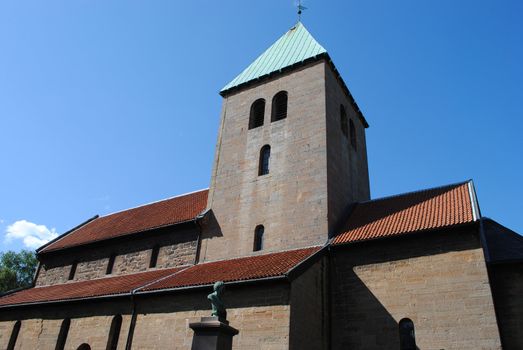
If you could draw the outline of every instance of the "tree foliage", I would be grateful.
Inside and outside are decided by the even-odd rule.
[[[0,293],[2,293],[13,289],[30,286],[32,282],[35,271],[38,261],[34,252],[23,250],[18,253],[11,251],[0,253]]]

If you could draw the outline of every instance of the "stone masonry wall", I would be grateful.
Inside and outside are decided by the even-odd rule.
[[[153,246],[160,245],[156,268],[167,268],[185,265],[194,263],[195,258],[198,232],[195,226],[180,228],[171,228],[159,230],[133,237],[123,241],[112,241],[98,246],[81,248],[74,251],[69,250],[48,254],[42,257],[42,266],[37,277],[36,286],[42,286],[68,282],[69,274],[73,261],[78,261],[73,281],[84,281],[108,276],[106,274],[109,258],[112,254],[116,254],[111,276],[140,272],[148,270]]]
[[[132,306],[130,298],[120,298],[101,301],[89,301],[2,311],[0,315],[0,348],[4,349],[9,339],[15,319],[21,319],[22,325],[15,350],[54,349],[63,319],[71,318],[70,327],[65,346],[65,350],[75,350],[81,343],[87,343],[93,349],[105,349],[108,339],[111,322],[115,315],[122,314],[122,326],[119,337],[118,348],[124,350],[132,320],[131,312]],[[228,287],[224,298],[227,305],[228,317],[231,325],[241,332],[234,339],[233,349],[259,350],[281,350],[289,348],[289,323],[290,313],[288,284],[283,282],[259,284],[240,287]],[[201,316],[208,316],[211,311],[206,295],[211,292],[210,288],[175,293],[136,297],[136,307],[137,313],[131,349],[177,349],[190,350],[194,332],[189,328],[189,323],[198,321]]]
[[[219,230],[202,234],[202,262],[253,254],[254,229],[258,225],[264,225],[264,252],[283,250],[326,243],[327,237],[327,178],[325,102],[325,63],[321,61],[225,97],[223,103],[220,129],[211,181],[208,205],[214,212]],[[288,111],[286,119],[271,122],[272,99],[279,91],[288,91]],[[261,97],[266,100],[264,126],[248,130],[250,109],[253,102]],[[258,176],[260,150],[265,145],[271,145],[270,174]]]
[[[329,323],[328,300],[327,287],[328,271],[327,267],[328,259],[325,257],[306,270],[306,271],[292,282],[291,287],[291,308],[290,331],[290,344],[289,349],[295,350],[310,349],[320,350],[324,349],[328,349],[329,329],[328,330]]]
[[[503,349],[508,350],[518,350],[523,349],[523,261],[516,263],[507,263],[494,265],[490,267],[490,273],[493,292],[502,341]]]
[[[332,349],[399,349],[398,322],[405,317],[414,321],[416,341],[419,349],[451,350],[484,349],[501,349],[500,341],[483,253],[477,237],[471,229],[460,228],[453,231],[428,233],[355,245],[347,248],[339,247],[333,252],[331,277],[333,305],[332,326]]]
[[[329,232],[335,232],[347,217],[348,206],[358,201],[364,201],[370,199],[370,191],[365,132],[365,127],[354,109],[331,68],[327,66],[325,73],[327,120],[327,153],[329,220]],[[341,128],[340,108],[342,104],[345,108],[348,119],[352,120],[355,126],[357,145],[356,149],[352,148],[350,137],[350,128],[348,123],[348,136],[344,135]]]

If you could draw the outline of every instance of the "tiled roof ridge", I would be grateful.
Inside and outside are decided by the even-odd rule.
[[[117,211],[107,214],[101,216],[98,218],[104,218],[113,215],[123,213],[127,211],[130,211],[134,209],[138,209],[144,207],[155,204],[170,200],[187,196],[210,190],[208,189],[210,188],[203,188],[201,189],[181,194],[166,198],[153,201],[143,204],[128,208]]]
[[[370,203],[374,203],[385,200],[411,195],[432,191],[439,190],[447,188],[456,187],[470,183],[474,183],[472,179],[469,179],[464,181],[443,185],[428,188],[417,190],[410,191],[392,195],[371,199],[364,201],[354,203],[357,205]]]

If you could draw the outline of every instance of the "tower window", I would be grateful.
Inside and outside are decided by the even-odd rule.
[[[263,237],[264,233],[264,227],[263,225],[259,225],[255,227],[254,244],[253,251],[259,251],[263,249],[263,245],[264,241]]]
[[[352,120],[349,120],[350,128],[350,141],[352,146],[356,151],[357,149],[357,138],[355,126]]]
[[[76,271],[78,262],[76,261],[74,261],[71,266],[70,272],[68,278],[68,280],[73,280],[75,276]]]
[[[279,91],[274,97],[272,101],[272,105],[271,122],[272,122],[284,119],[288,116],[287,115],[288,95],[286,91]]]
[[[12,330],[11,335],[9,339],[9,342],[7,346],[7,350],[14,350],[19,333],[21,326],[21,321],[18,320],[14,325]]]
[[[250,114],[249,125],[249,129],[251,129],[259,127],[263,125],[264,121],[265,103],[265,99],[258,99],[251,105]]]
[[[271,150],[269,145],[264,145],[266,146],[263,146],[260,152],[259,167],[259,176],[269,174],[270,158],[270,152]]]
[[[70,326],[70,320],[71,319],[68,318],[64,319],[61,325],[56,345],[55,350],[62,350],[64,349],[69,330]]]
[[[111,254],[110,258],[109,259],[107,267],[106,274],[112,274],[113,269],[116,256],[116,254]]]
[[[401,350],[415,350],[417,349],[416,345],[415,338],[414,326],[413,321],[407,318],[403,318],[399,323],[400,347]]]
[[[121,315],[115,315],[111,323],[109,335],[107,344],[106,349],[109,350],[116,350],[117,348],[122,321],[122,319]]]
[[[159,253],[159,246],[154,246],[151,253],[150,263],[149,268],[153,268],[156,267],[157,263],[157,261]]]
[[[344,106],[342,105],[340,105],[340,124],[341,130],[344,136],[347,137],[348,137],[348,123],[346,111]]]

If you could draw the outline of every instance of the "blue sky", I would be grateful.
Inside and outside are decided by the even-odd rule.
[[[293,0],[236,1],[141,1],[133,0],[17,1],[0,2],[0,251],[33,246],[69,229],[96,214],[102,215],[167,197],[208,187],[218,125],[221,99],[217,92],[296,22]],[[523,1],[452,0],[428,1],[411,0],[337,1],[305,0],[304,24],[330,54],[370,124],[367,134],[372,198],[467,180],[474,179],[482,213],[523,234],[522,205],[523,139],[523,63]]]

